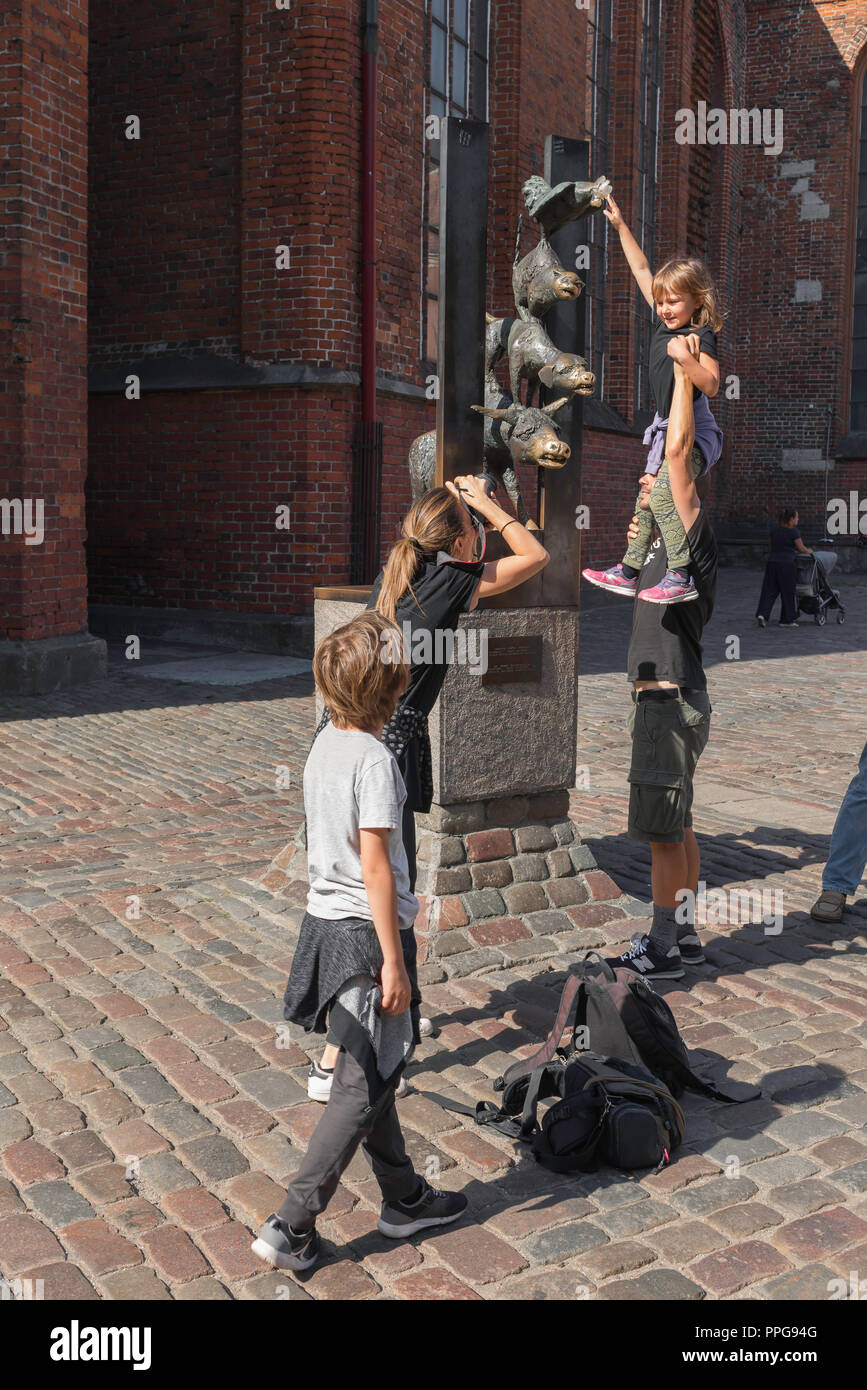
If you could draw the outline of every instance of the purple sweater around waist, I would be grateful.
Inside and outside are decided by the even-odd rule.
[[[706,461],[700,477],[709,472],[722,454],[723,435],[712,414],[706,396],[702,393],[693,403],[695,430],[695,442],[701,449]],[[654,475],[658,473],[664,459],[666,434],[669,421],[657,412],[643,437],[643,443],[649,447],[645,468],[646,473]]]

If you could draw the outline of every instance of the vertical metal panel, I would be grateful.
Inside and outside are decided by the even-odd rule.
[[[541,495],[539,520],[551,561],[541,575],[543,603],[553,605],[577,605],[579,599],[580,551],[581,532],[575,525],[580,496],[583,426],[583,400],[575,396],[555,417],[563,437],[570,445],[572,453],[568,464],[561,470],[540,470]],[[546,138],[544,177],[553,186],[564,181],[586,181],[589,177],[589,142],[552,135]],[[557,301],[546,314],[545,326],[549,336],[558,349],[584,356],[586,305],[584,293],[576,300]],[[585,218],[568,223],[551,237],[551,244],[565,269],[575,269],[577,247],[587,244],[589,227]],[[545,398],[552,399],[553,393],[546,391]]]
[[[487,244],[489,126],[484,122],[449,116],[441,123],[440,220],[440,283],[438,329],[438,374],[436,486],[462,473],[480,472],[483,456],[483,417],[470,409],[473,404],[484,404],[484,347]]]

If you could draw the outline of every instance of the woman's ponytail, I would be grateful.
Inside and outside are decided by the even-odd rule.
[[[404,535],[394,545],[389,555],[384,568],[383,579],[376,606],[377,611],[393,622],[397,603],[404,593],[411,590],[412,581],[422,561],[422,550],[414,537]]]
[[[382,583],[375,608],[385,617],[394,623],[397,604],[407,592],[413,593],[412,582],[421,572],[426,561],[434,561],[439,551],[450,553],[464,530],[466,513],[454,495],[445,486],[428,491],[410,510],[402,524],[402,535],[392,548],[385,564]]]

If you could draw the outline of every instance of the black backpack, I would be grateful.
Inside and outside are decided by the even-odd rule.
[[[686,1128],[683,1112],[667,1087],[643,1068],[616,1059],[587,1052],[541,1066],[527,1078],[526,1088],[521,1081],[510,1086],[501,1111],[509,1113],[524,1089],[520,1138],[530,1143],[537,1161],[556,1172],[596,1171],[604,1162],[617,1169],[660,1168],[669,1163],[671,1154],[682,1142]],[[545,1112],[540,1126],[537,1120],[538,1102],[552,1094],[562,1098]]]
[[[594,952],[570,968],[550,1035],[531,1057],[514,1064],[492,1086],[503,1095],[500,1107],[481,1100],[474,1109],[429,1092],[420,1093],[453,1111],[472,1116],[477,1123],[531,1145],[538,1162],[556,1171],[595,1171],[602,1161],[620,1169],[664,1167],[684,1137],[685,1120],[676,1098],[687,1088],[728,1103],[751,1099],[760,1093],[758,1088],[739,1082],[739,1095],[727,1093],[694,1073],[671,1010],[649,983],[629,969],[613,968]],[[560,1097],[538,1124],[537,1111],[540,1100]],[[574,1011],[574,1023],[569,1047],[559,1046]]]
[[[684,1138],[685,1122],[682,1110],[668,1089],[644,1068],[612,1057],[604,1058],[588,1051],[553,1059],[507,1084],[500,1108],[482,1100],[474,1108],[422,1091],[446,1108],[472,1116],[479,1125],[495,1128],[498,1132],[529,1145],[537,1161],[554,1172],[595,1171],[604,1163],[619,1169],[663,1168]],[[537,1113],[540,1101],[555,1097],[560,1099],[547,1110],[539,1124]]]
[[[676,1097],[688,1089],[733,1104],[761,1094],[756,1087],[737,1082],[737,1093],[725,1091],[695,1073],[670,1008],[646,980],[629,969],[611,967],[593,951],[578,964],[571,966],[561,996],[554,1025],[547,1039],[532,1056],[513,1065],[493,1083],[494,1091],[502,1091],[563,1053],[559,1046],[574,1009],[574,1022],[568,1056],[591,1048],[593,1053],[616,1058],[644,1068]]]

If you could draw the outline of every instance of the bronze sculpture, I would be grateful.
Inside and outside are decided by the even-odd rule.
[[[545,330],[542,318],[557,300],[576,298],[584,287],[577,274],[563,268],[548,238],[568,222],[591,214],[603,204],[612,188],[604,176],[592,182],[560,183],[553,188],[540,176],[530,176],[522,187],[528,212],[539,228],[538,244],[523,258],[519,256],[522,222],[520,216],[516,235],[512,282],[517,317],[498,318],[488,314],[485,337],[485,404],[471,407],[485,416],[484,445],[484,471],[501,480],[518,518],[525,525],[529,519],[520,491],[516,465],[529,463],[546,468],[562,468],[571,456],[570,446],[562,440],[553,415],[575,395],[590,396],[595,386],[595,377],[584,358],[558,349]],[[414,439],[409,452],[409,466],[414,502],[433,485],[437,436],[432,430]],[[533,398],[541,385],[563,394],[543,407],[533,405]],[[496,374],[497,363],[508,355],[510,390],[504,389]],[[525,397],[521,398],[521,382],[526,382]]]

